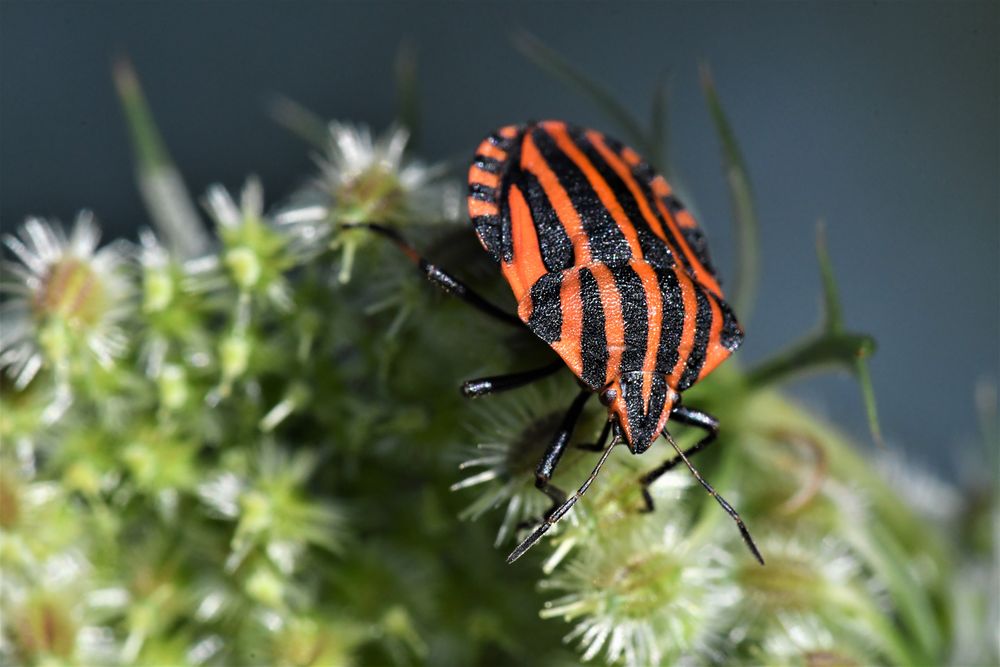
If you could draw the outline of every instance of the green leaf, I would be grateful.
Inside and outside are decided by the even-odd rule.
[[[825,225],[821,219],[817,224],[816,241],[817,257],[821,274],[823,291],[824,323],[824,329],[836,331],[843,330],[843,319],[838,290],[833,272],[826,242]]]
[[[779,383],[792,376],[799,375],[826,366],[840,367],[851,372],[859,383],[873,440],[881,446],[883,442],[877,412],[874,392],[866,359],[876,350],[876,342],[870,335],[847,332],[843,326],[842,308],[836,283],[826,246],[824,227],[821,221],[817,226],[817,255],[823,288],[823,309],[821,330],[792,347],[761,363],[749,372],[748,381],[752,387]]]
[[[416,149],[418,144],[420,120],[419,95],[417,72],[417,57],[416,50],[412,44],[404,42],[399,48],[395,60],[394,69],[397,97],[397,109],[396,114],[398,124],[409,132],[410,139],[407,145],[407,150],[412,151]]]
[[[318,115],[297,102],[282,95],[275,95],[267,104],[269,115],[280,125],[284,127],[308,143],[325,150],[329,143],[329,133],[327,129],[327,123]]]
[[[703,64],[701,68],[701,78],[703,90],[712,120],[721,145],[724,169],[730,192],[739,245],[739,255],[735,296],[731,302],[744,324],[748,324],[754,303],[759,272],[758,225],[752,189],[747,169],[737,141],[721,105],[709,67]]]
[[[151,219],[166,244],[174,253],[183,258],[191,258],[203,255],[209,246],[209,240],[191,196],[170,157],[157,127],[131,63],[126,59],[119,59],[113,67],[113,77],[131,137],[136,165],[137,185]]]
[[[633,144],[644,154],[650,156],[654,155],[655,149],[641,125],[635,118],[616,98],[608,89],[574,67],[559,53],[543,44],[539,39],[528,33],[523,32],[515,36],[514,41],[515,48],[540,68],[590,99],[605,115],[622,129],[628,142]]]

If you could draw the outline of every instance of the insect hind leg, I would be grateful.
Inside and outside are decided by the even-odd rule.
[[[345,223],[341,226],[346,229],[366,229],[394,243],[418,268],[428,280],[446,292],[457,297],[492,318],[513,326],[524,327],[523,323],[517,316],[502,309],[483,297],[446,271],[426,259],[395,229],[378,223]]]

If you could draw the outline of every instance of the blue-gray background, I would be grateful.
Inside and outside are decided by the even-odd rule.
[[[733,237],[719,151],[696,80],[699,61],[709,62],[750,168],[761,218],[763,263],[759,301],[741,357],[756,360],[807,332],[817,322],[819,286],[814,255],[815,221],[824,217],[849,325],[875,334],[881,346],[871,366],[888,442],[905,447],[928,465],[954,475],[978,456],[973,392],[977,381],[998,376],[998,219],[1000,92],[1000,15],[997,3],[664,4],[368,3],[333,4],[27,2],[0,0],[0,223],[8,233],[27,213],[70,219],[79,207],[94,208],[110,235],[131,235],[146,220],[132,181],[129,148],[109,76],[111,58],[125,53],[134,61],[175,159],[196,193],[215,181],[237,188],[247,172],[258,173],[274,198],[288,192],[312,168],[307,149],[268,118],[263,101],[279,92],[328,117],[362,120],[382,128],[393,116],[392,63],[401,40],[410,42],[419,56],[424,154],[435,159],[467,155],[486,132],[499,124],[548,116],[613,130],[594,108],[537,70],[512,50],[510,35],[525,28],[612,88],[619,100],[645,116],[653,81],[664,71],[670,74],[671,157],[680,183],[709,233],[717,263],[732,276]],[[824,377],[795,383],[796,396],[858,436],[867,437],[859,394],[850,379]]]

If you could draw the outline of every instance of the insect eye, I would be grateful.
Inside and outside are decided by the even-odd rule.
[[[599,394],[599,399],[602,404],[606,406],[610,406],[614,402],[618,395],[617,389],[612,388],[608,388],[603,391]]]

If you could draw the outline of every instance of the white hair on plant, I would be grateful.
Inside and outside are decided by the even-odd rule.
[[[221,264],[242,294],[260,294],[283,311],[288,312],[292,309],[291,290],[284,274],[305,260],[306,256],[300,249],[296,239],[288,235],[265,214],[263,188],[259,179],[251,175],[241,190],[238,204],[226,188],[217,184],[210,187],[203,199],[203,205],[218,225],[218,232],[222,243]],[[198,274],[207,275],[219,269],[220,264],[217,260],[213,262],[205,261],[199,268],[192,267]]]
[[[439,183],[444,171],[443,165],[429,165],[405,156],[410,137],[406,129],[393,127],[376,138],[368,126],[333,121],[328,124],[328,144],[324,154],[315,158],[321,174],[310,186],[302,190],[276,217],[277,223],[288,228],[307,247],[318,248],[331,239],[328,247],[341,252],[341,267],[338,278],[342,284],[349,281],[357,248],[370,237],[366,230],[346,229],[341,225],[368,223],[395,225],[406,223],[436,223],[459,218],[461,199],[456,192]]]
[[[551,505],[551,501],[534,486],[534,470],[552,436],[558,428],[564,410],[559,395],[529,387],[510,397],[504,409],[499,409],[496,402],[487,410],[481,411],[481,425],[474,434],[478,444],[458,467],[467,475],[450,487],[454,491],[477,487],[479,494],[461,514],[462,519],[477,519],[489,510],[505,506],[505,512],[494,543],[499,547],[523,522],[538,519]],[[572,458],[576,453],[567,451],[567,458]]]
[[[405,159],[405,151],[411,135],[405,128],[393,127],[377,138],[373,137],[370,127],[333,121],[329,125],[329,143],[326,155],[318,160],[324,182],[335,197],[347,195],[354,201],[366,203],[372,205],[379,203],[377,198],[364,196],[377,193],[362,190],[365,185],[381,186],[381,193],[402,199],[381,202],[385,204],[405,203],[411,205],[418,202],[404,200],[414,197],[441,175],[443,168],[428,166],[418,161]]]
[[[17,262],[4,262],[5,271],[11,278],[0,283],[0,288],[10,295],[0,310],[4,326],[0,330],[0,365],[13,380],[16,388],[24,388],[45,367],[64,375],[76,353],[83,353],[107,368],[127,349],[128,339],[121,325],[132,309],[132,285],[125,272],[129,258],[128,245],[120,241],[98,249],[100,232],[92,214],[83,210],[78,215],[68,236],[58,223],[35,217],[28,218],[15,235],[6,235],[2,241],[16,256]]]
[[[596,535],[567,563],[540,584],[543,590],[563,592],[562,596],[548,602],[541,613],[543,618],[560,618],[577,624],[564,640],[568,642],[578,641],[585,662],[592,660],[602,653],[608,663],[622,663],[629,667],[658,664],[674,664],[688,656],[703,654],[718,640],[723,627],[719,622],[723,610],[737,602],[740,594],[729,577],[725,552],[710,542],[694,545],[685,537],[683,527],[673,522],[664,523],[635,515],[605,526],[602,534]]]

